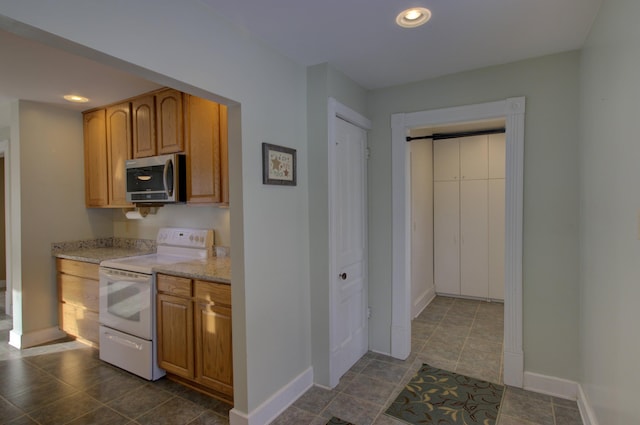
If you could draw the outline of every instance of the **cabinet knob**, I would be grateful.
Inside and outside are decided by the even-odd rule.
[[[342,280],[346,280],[347,276],[347,275],[344,271],[343,273],[339,274],[340,279]]]

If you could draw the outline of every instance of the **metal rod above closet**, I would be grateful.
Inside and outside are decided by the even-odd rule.
[[[407,136],[405,141],[410,142],[414,140],[425,140],[423,139],[441,140],[458,138],[482,135],[499,134],[505,133],[505,127],[493,129],[480,130],[464,132],[450,133],[436,133],[432,135],[426,136],[421,136],[413,137]]]

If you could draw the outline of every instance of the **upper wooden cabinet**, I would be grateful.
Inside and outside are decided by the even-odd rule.
[[[109,206],[116,207],[127,207],[132,205],[126,201],[126,171],[125,164],[126,160],[131,158],[132,153],[131,142],[131,131],[130,104],[127,102],[109,107],[106,110],[107,150],[109,198]]]
[[[126,207],[132,205],[126,202],[126,179],[125,160],[131,158],[131,133],[130,104],[127,102],[111,106],[107,108],[84,113],[85,184],[85,201],[87,207]]]
[[[108,173],[106,127],[106,111],[103,109],[84,113],[83,119],[85,168],[85,201],[87,207],[103,207],[108,205]]]
[[[193,96],[186,95],[185,104],[187,171],[187,202],[194,204],[228,203],[228,169],[227,146],[227,119],[226,106],[204,99]]]
[[[183,93],[172,89],[167,89],[156,93],[132,99],[133,135],[133,158],[139,158],[157,155],[182,152],[184,149],[183,109]]]
[[[85,197],[87,207],[132,207],[126,200],[126,172],[125,163],[127,159],[185,152],[187,165],[187,203],[201,205],[213,204],[224,205],[229,203],[227,107],[223,105],[171,89],[163,89],[132,98],[119,104],[84,112],[85,174]]]

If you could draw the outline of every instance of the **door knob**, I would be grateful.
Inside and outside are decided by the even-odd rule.
[[[339,274],[340,279],[345,280],[346,280],[347,276],[347,274],[343,272],[344,273]]]

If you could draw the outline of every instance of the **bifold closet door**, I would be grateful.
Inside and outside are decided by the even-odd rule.
[[[460,248],[459,244],[460,238],[460,194],[458,181],[435,181],[434,186],[434,282],[437,293],[460,295]]]
[[[460,295],[488,298],[488,276],[489,272],[488,257],[488,180],[467,180],[460,183]]]

